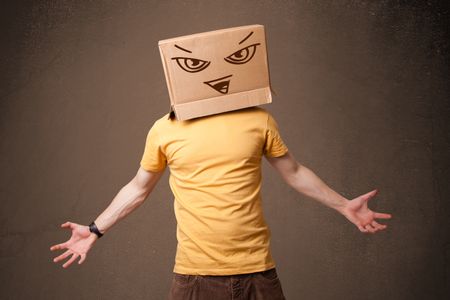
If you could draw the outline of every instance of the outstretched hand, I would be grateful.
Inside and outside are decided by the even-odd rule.
[[[377,218],[382,219],[390,219],[392,215],[385,213],[381,213],[375,212],[369,209],[367,204],[368,200],[375,196],[379,190],[376,189],[351,200],[347,204],[342,210],[342,214],[351,222],[356,225],[361,232],[368,233],[374,233],[378,231],[383,230],[388,227],[386,226],[388,225],[380,224],[374,220]]]
[[[63,243],[54,245],[50,247],[50,251],[58,250],[67,249],[64,253],[53,259],[55,263],[60,261],[66,258],[72,254],[71,258],[63,264],[63,267],[66,268],[76,260],[79,256],[81,257],[77,264],[82,264],[86,257],[87,253],[92,247],[97,238],[95,234],[90,232],[89,226],[82,225],[75,223],[71,222],[67,222],[63,224],[62,223],[61,227],[70,229],[72,230],[72,234],[71,238],[67,241]]]

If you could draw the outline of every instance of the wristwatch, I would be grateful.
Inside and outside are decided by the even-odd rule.
[[[89,231],[94,233],[99,237],[97,238],[101,238],[103,235],[99,230],[96,225],[94,221],[89,225]]]

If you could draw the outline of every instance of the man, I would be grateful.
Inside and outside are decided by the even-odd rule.
[[[178,241],[170,299],[285,299],[275,268],[275,263],[270,252],[270,232],[263,216],[260,193],[261,183],[261,160],[263,155],[290,186],[299,192],[338,211],[364,233],[374,233],[387,228],[374,220],[391,218],[390,214],[372,212],[366,204],[376,193],[377,189],[349,201],[331,189],[307,167],[297,162],[281,138],[276,121],[268,111],[258,106],[182,121],[173,120],[168,114],[156,121],[148,133],[144,152],[136,176],[122,188],[112,202],[90,227],[95,232],[94,223],[99,231],[93,234],[88,226],[67,222],[60,226],[72,229],[72,236],[67,242],[52,246],[51,250],[68,249],[53,261],[58,262],[72,255],[62,266],[67,267],[80,256],[79,265],[85,260],[87,253],[97,239],[117,222],[142,204],[156,185],[168,164],[170,168],[170,186],[175,198],[174,205],[177,222],[177,237]]]

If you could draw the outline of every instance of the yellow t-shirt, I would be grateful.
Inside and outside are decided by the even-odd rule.
[[[252,107],[184,121],[170,120],[168,114],[156,121],[148,132],[145,148],[140,165],[147,171],[162,171],[167,164],[170,169],[169,183],[174,196],[174,210],[177,222],[177,250],[173,272],[184,274],[213,275],[229,275],[262,271],[275,267],[269,245],[270,231],[263,217],[260,192],[261,184],[261,161],[262,155],[274,157],[284,155],[288,150],[280,136],[276,122],[269,112],[259,107]]]

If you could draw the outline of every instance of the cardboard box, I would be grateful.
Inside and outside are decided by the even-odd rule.
[[[272,101],[267,56],[265,32],[263,25],[249,25],[195,34],[163,40],[158,43],[168,88],[171,105],[171,110],[175,115],[177,120],[186,120],[194,118],[273,102]]]

